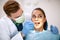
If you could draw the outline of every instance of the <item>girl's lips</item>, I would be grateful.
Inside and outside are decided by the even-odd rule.
[[[35,22],[35,24],[40,24],[40,22]]]
[[[40,22],[35,22],[35,26],[39,26],[40,24]]]

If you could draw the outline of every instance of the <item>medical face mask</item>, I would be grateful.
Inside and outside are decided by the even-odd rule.
[[[15,19],[16,23],[23,23],[25,19],[24,15],[22,13],[22,16],[18,17],[20,18]]]

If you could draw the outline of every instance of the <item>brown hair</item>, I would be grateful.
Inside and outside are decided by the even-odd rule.
[[[46,16],[44,10],[40,8],[36,8],[32,11],[36,10],[38,10],[42,12],[45,18]],[[47,30],[48,25],[47,20],[46,21],[43,26],[44,30]],[[32,13],[33,13],[34,12],[32,12]]]
[[[12,13],[18,12],[16,11],[19,10],[20,8],[20,6],[18,2],[14,1],[7,1],[3,7],[3,9],[8,16],[10,16],[11,12]]]

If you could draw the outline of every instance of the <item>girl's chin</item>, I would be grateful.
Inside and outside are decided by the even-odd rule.
[[[41,25],[34,25],[35,28],[38,29],[42,27]]]
[[[40,28],[40,26],[35,26],[36,29]]]

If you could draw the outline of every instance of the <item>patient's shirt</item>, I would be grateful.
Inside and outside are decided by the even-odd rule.
[[[45,30],[41,32],[35,31],[36,30],[31,30],[26,37],[26,39],[24,40],[59,40],[59,34],[54,34],[51,32],[47,30],[45,32]]]

